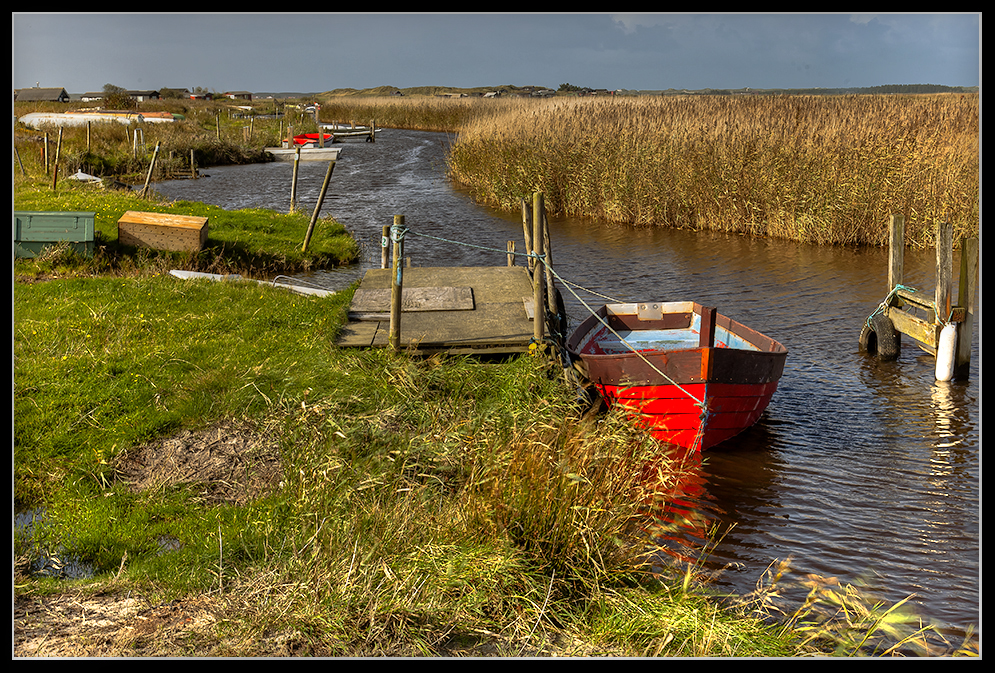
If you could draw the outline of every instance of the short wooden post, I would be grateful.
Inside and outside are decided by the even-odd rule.
[[[196,168],[194,151],[192,148],[190,151],[190,162],[191,178],[195,179],[198,177]]]
[[[507,265],[510,267],[515,266],[515,240],[509,240],[506,245],[507,253]]]
[[[893,214],[890,218],[889,263],[887,292],[889,293],[898,285],[903,283],[904,263],[904,214]]]
[[[403,290],[403,266],[401,262],[403,254],[404,215],[394,215],[394,224],[391,230],[391,238],[393,242],[393,255],[390,320],[389,327],[389,344],[395,352],[400,350],[400,332],[401,302]]]
[[[533,210],[532,214],[533,234],[533,248],[535,256],[535,266],[533,270],[534,302],[534,339],[537,344],[541,344],[545,335],[544,325],[545,321],[544,294],[545,287],[544,272],[544,265],[541,261],[543,254],[543,244],[542,223],[544,219],[544,202],[542,193],[536,192],[533,196]]]
[[[964,317],[958,328],[958,339],[955,366],[955,377],[959,379],[969,379],[975,303],[979,266],[979,242],[977,238],[965,238],[961,238],[961,251],[958,296],[958,306],[964,310]]]
[[[385,225],[382,227],[381,246],[381,268],[384,269],[388,268],[390,252],[389,248],[390,242],[389,243],[390,225]]]

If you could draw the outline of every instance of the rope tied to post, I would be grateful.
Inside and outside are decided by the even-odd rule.
[[[410,230],[410,229],[402,224],[392,224],[390,230],[390,239],[394,242],[399,242],[403,241],[405,236]]]

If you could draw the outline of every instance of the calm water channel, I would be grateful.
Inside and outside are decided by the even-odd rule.
[[[785,343],[790,351],[780,387],[762,422],[742,436],[708,452],[687,489],[699,502],[700,527],[727,531],[709,555],[707,567],[723,568],[716,585],[742,594],[753,590],[773,560],[792,558],[796,577],[811,572],[861,587],[892,603],[911,595],[919,613],[956,634],[980,622],[980,326],[976,324],[970,380],[947,384],[934,381],[934,359],[905,339],[899,361],[881,364],[858,353],[860,325],[887,293],[887,251],[840,249],[731,236],[628,228],[575,220],[551,221],[553,264],[560,276],[587,289],[621,300],[696,300]],[[344,223],[367,249],[366,260],[352,269],[317,274],[309,279],[334,289],[346,286],[379,261],[380,228],[402,213],[411,232],[404,247],[415,265],[501,265],[509,238],[523,250],[521,218],[480,207],[445,181],[444,153],[448,135],[387,129],[375,143],[344,143],[322,211]],[[288,210],[292,164],[271,164],[204,170],[211,177],[160,183],[156,189],[169,198],[204,201],[229,209],[256,207]],[[313,209],[327,164],[302,162],[297,188],[302,208]],[[906,252],[906,284],[933,291],[933,254]],[[582,303],[562,289],[573,325],[587,315]],[[583,300],[596,307],[600,299],[583,293]]]

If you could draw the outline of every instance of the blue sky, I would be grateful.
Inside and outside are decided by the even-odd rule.
[[[314,92],[347,87],[369,87],[538,85],[555,88],[564,83],[605,89],[866,87],[889,84],[980,85],[981,14],[977,13],[891,14],[610,14],[606,13],[560,14],[404,14],[170,13],[14,13],[12,17],[13,87],[64,87],[70,94],[101,90],[108,83],[129,89],[202,88],[219,92],[228,90]]]

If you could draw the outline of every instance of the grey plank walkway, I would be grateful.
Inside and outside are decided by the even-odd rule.
[[[531,279],[525,267],[410,267],[403,270],[402,312],[400,322],[400,342],[402,347],[420,353],[443,352],[462,354],[526,352],[533,335],[534,327],[530,316],[533,291]],[[343,347],[385,347],[389,346],[391,269],[371,269],[365,275],[350,307],[350,321],[343,329],[336,343]]]

